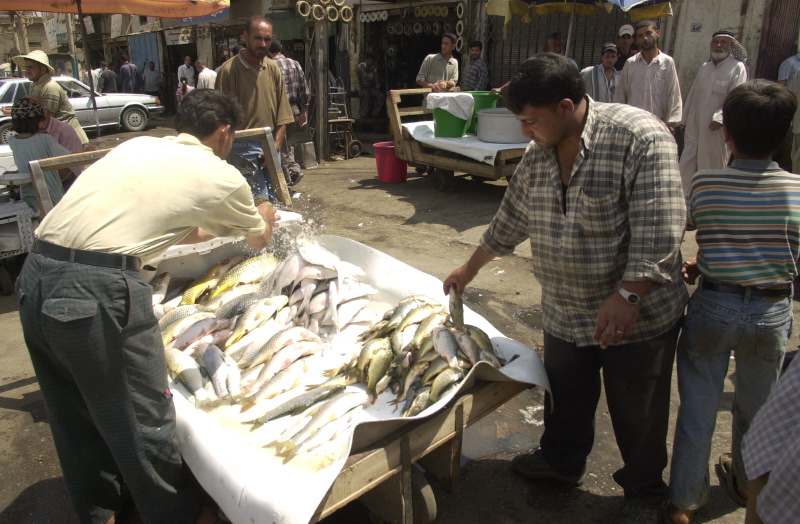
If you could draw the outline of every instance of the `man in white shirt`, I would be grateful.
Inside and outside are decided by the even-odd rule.
[[[203,62],[199,59],[195,61],[195,67],[198,72],[196,88],[206,88],[213,89],[216,81],[217,73],[213,70],[205,66]]]
[[[680,169],[684,192],[688,194],[692,177],[698,171],[705,169],[721,169],[727,166],[730,155],[722,129],[722,105],[725,98],[730,91],[747,80],[747,71],[744,64],[746,53],[743,48],[729,31],[719,31],[713,34],[711,44],[711,58],[700,67],[690,91],[683,111],[684,147],[680,160]]]
[[[619,79],[620,73],[614,68],[617,60],[619,51],[616,45],[612,43],[605,43],[601,49],[601,63],[596,65],[585,68],[581,71],[581,75],[586,86],[586,91],[595,101],[608,103],[613,102],[614,95]]]
[[[647,20],[635,24],[635,41],[640,49],[639,53],[628,59],[621,73],[621,77],[615,93],[614,102],[628,104],[648,111],[666,123],[672,132],[681,121],[682,105],[679,82],[674,60],[668,55],[659,50],[657,42],[660,34],[655,21]]]
[[[792,90],[795,74],[800,68],[800,52],[795,55],[793,55],[784,60],[779,67],[778,78],[778,83]]]
[[[192,66],[192,60],[190,56],[185,56],[183,64],[179,66],[178,71],[178,85],[180,85],[182,76],[186,76],[188,79],[188,84],[192,87],[196,87],[195,76],[195,70]]]
[[[452,33],[443,33],[441,40],[441,52],[427,55],[422,64],[416,78],[417,85],[424,88],[429,88],[434,92],[445,92],[455,87],[459,79],[458,62],[453,56],[457,38]]]

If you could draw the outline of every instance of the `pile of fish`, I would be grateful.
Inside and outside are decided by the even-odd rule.
[[[496,355],[488,335],[479,328],[463,323],[463,303],[455,291],[450,291],[450,313],[436,300],[420,295],[411,295],[401,300],[396,307],[387,311],[383,319],[362,335],[363,345],[358,357],[346,373],[367,384],[367,392],[373,404],[380,393],[390,388],[396,396],[395,405],[403,405],[402,416],[415,416],[459,386],[468,370],[482,360],[497,368],[503,365],[502,356]]]
[[[379,321],[368,305],[378,290],[358,280],[364,270],[343,260],[317,242],[300,235],[296,240],[296,248],[281,263],[269,252],[250,257],[233,257],[219,262],[197,280],[173,279],[165,272],[153,279],[153,305],[161,330],[167,365],[174,379],[185,385],[197,407],[210,409],[220,405],[240,404],[241,420],[255,431],[271,421],[268,444],[288,458],[330,442],[360,420],[364,408],[390,387],[404,416],[416,415],[457,386],[471,367],[482,360],[501,367],[488,336],[476,327],[464,325],[461,299],[451,292],[450,313],[434,299],[417,295],[404,298]]]

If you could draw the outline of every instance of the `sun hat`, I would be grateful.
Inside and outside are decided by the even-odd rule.
[[[629,24],[624,24],[626,25],[621,26],[619,30],[618,34],[620,37],[624,35],[626,35],[633,36],[635,32],[633,26]]]
[[[21,70],[24,70],[25,65],[24,60],[29,60],[34,61],[47,67],[50,75],[55,74],[54,68],[49,63],[49,59],[46,53],[40,50],[35,50],[26,55],[19,55],[14,57],[13,60]]]

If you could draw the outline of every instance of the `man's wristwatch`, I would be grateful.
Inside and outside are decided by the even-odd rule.
[[[637,293],[630,292],[621,287],[618,290],[619,294],[630,304],[634,305],[640,302],[640,297]]]

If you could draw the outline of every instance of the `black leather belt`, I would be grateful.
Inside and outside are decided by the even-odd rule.
[[[700,285],[703,289],[737,295],[741,296],[745,296],[748,289],[750,290],[751,296],[768,297],[789,297],[791,293],[791,286],[788,285],[780,287],[770,288],[764,288],[748,287],[725,283],[721,283],[702,279]]]
[[[139,270],[141,267],[141,260],[137,257],[119,254],[98,252],[68,248],[38,239],[36,239],[33,248],[34,253],[40,254],[56,260],[79,263],[81,264],[128,270]]]

